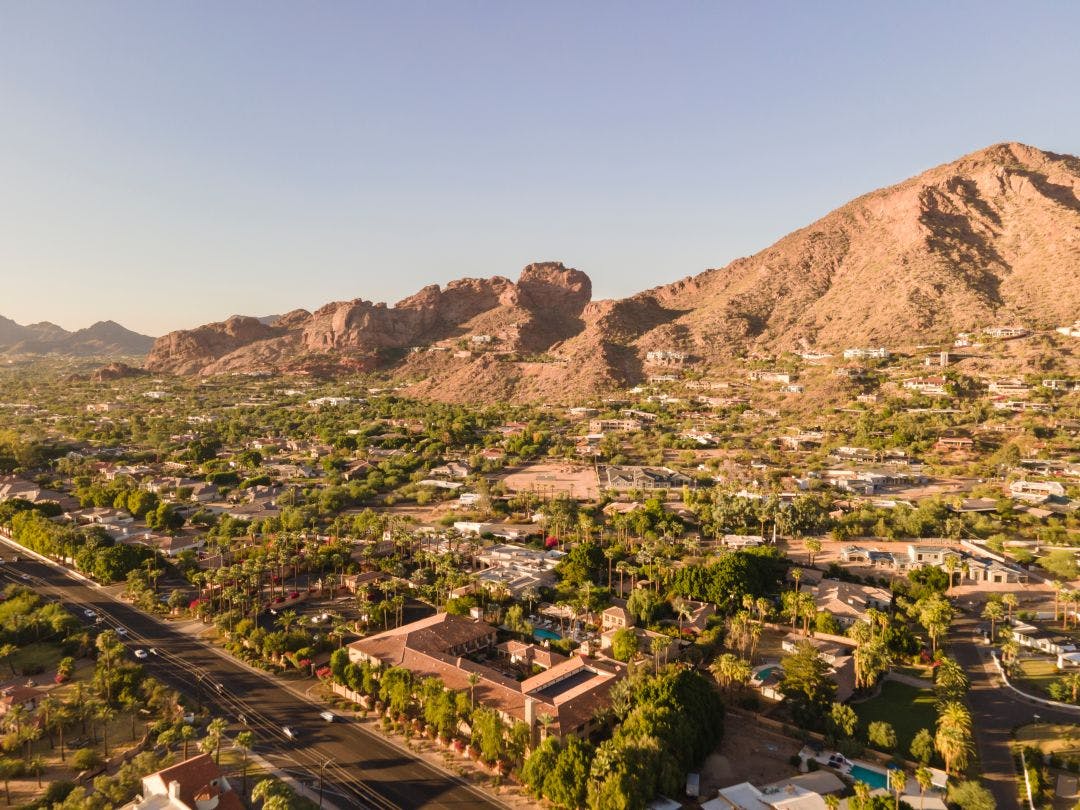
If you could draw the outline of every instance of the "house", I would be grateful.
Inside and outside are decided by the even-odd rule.
[[[740,549],[750,547],[764,546],[766,542],[764,537],[759,535],[748,535],[726,534],[722,538],[722,542],[723,546],[733,549]]]
[[[7,687],[0,691],[0,716],[5,715],[15,707],[18,706],[32,712],[45,693],[42,689],[30,686],[18,685]]]
[[[988,384],[987,389],[990,394],[1014,397],[1025,397],[1029,395],[1031,391],[1031,387],[1018,380],[1008,380],[994,381]]]
[[[597,726],[597,711],[608,705],[611,687],[626,675],[626,667],[616,662],[581,654],[562,660],[552,659],[552,666],[520,682],[477,660],[499,652],[495,628],[481,621],[439,612],[433,616],[356,641],[348,646],[350,661],[365,661],[381,667],[399,666],[408,669],[418,678],[436,677],[448,688],[474,694],[477,703],[493,709],[508,723],[526,722],[534,743],[543,735],[563,738],[569,735],[587,737]],[[522,650],[505,648],[503,654],[525,654]],[[541,729],[540,719],[544,714],[552,719]]]
[[[843,356],[845,360],[860,359],[887,359],[891,356],[889,350],[883,347],[875,348],[848,348],[843,351]]]
[[[590,434],[604,434],[608,432],[635,432],[642,430],[642,424],[641,420],[633,418],[622,418],[612,419],[594,418],[589,421],[588,428]]]
[[[984,334],[992,338],[1005,340],[1019,338],[1027,336],[1031,334],[1031,330],[1023,327],[1015,326],[999,326],[995,327],[988,327],[983,330]]]
[[[934,446],[937,450],[945,452],[965,451],[971,451],[974,447],[974,442],[970,437],[956,436],[942,436],[937,439]]]
[[[824,611],[834,616],[842,627],[848,627],[859,621],[866,621],[869,609],[887,611],[892,603],[892,594],[888,590],[874,586],[862,585],[824,578],[816,587],[815,602],[819,611]]]
[[[946,385],[948,381],[943,376],[933,375],[935,376],[921,377],[905,380],[902,385],[905,389],[912,390],[928,396],[943,396],[947,395]]]
[[[617,606],[611,606],[604,610],[601,615],[601,628],[603,631],[616,630],[626,628],[633,627],[635,623],[632,615],[624,608]]]
[[[675,489],[695,484],[692,478],[667,467],[607,466],[598,468],[598,478],[601,489],[627,490],[632,489]]]
[[[443,465],[437,466],[431,469],[430,474],[433,478],[456,479],[465,479],[470,473],[470,467],[466,462],[450,461]]]
[[[1014,640],[1023,647],[1040,651],[1049,655],[1062,655],[1076,651],[1076,646],[1069,637],[1059,632],[1016,620],[1014,620],[1010,629]]]
[[[243,810],[245,804],[209,754],[201,754],[142,778],[141,793],[123,810]]]
[[[1023,480],[1011,482],[1009,491],[1013,498],[1034,503],[1041,503],[1053,496],[1062,497],[1067,493],[1064,487],[1060,482],[1034,482]]]
[[[646,358],[646,362],[650,364],[659,365],[678,365],[684,363],[688,357],[687,353],[671,350],[647,351]]]

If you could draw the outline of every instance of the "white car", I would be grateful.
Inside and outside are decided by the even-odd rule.
[[[282,731],[288,738],[293,740],[297,739],[298,735],[296,731],[289,726],[282,726]]]
[[[138,659],[145,659],[149,656],[146,651],[142,649],[136,649],[134,652],[135,657]]]
[[[116,627],[115,631],[118,636],[123,637],[128,635],[128,630],[124,627]]]
[[[97,617],[97,612],[91,609],[87,609],[83,611],[86,618],[92,619]]]

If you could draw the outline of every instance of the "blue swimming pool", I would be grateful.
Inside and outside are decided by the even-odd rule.
[[[853,764],[850,771],[850,775],[854,780],[866,783],[871,789],[888,788],[888,777],[886,773],[857,764]]]
[[[533,634],[537,638],[543,640],[558,640],[562,638],[559,634],[544,628],[535,628]]]
[[[764,682],[770,678],[775,672],[778,676],[782,674],[782,668],[778,665],[772,665],[763,668],[757,671],[754,676],[759,682]]]

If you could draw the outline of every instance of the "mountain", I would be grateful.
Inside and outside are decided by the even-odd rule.
[[[591,285],[586,275],[555,262],[528,265],[516,283],[505,278],[467,279],[425,289],[391,307],[359,300],[329,304],[311,314],[299,309],[270,323],[240,317],[159,338],[148,356],[147,369],[188,374],[265,371],[322,373],[382,369],[415,394],[443,398],[567,399],[639,381],[647,374],[646,353],[677,350],[704,366],[742,355],[811,347],[825,350],[872,343],[899,347],[948,338],[957,332],[995,323],[1019,322],[1041,328],[1074,322],[1080,308],[1080,160],[1016,143],[994,145],[850,202],[751,257],[619,300],[591,301]]]
[[[147,354],[154,342],[154,338],[133,332],[112,321],[101,321],[87,328],[71,332],[47,322],[24,326],[0,315],[0,354],[56,355],[86,357],[91,356],[141,356]]]

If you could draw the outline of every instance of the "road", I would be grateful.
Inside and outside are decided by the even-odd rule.
[[[971,683],[968,699],[975,727],[975,739],[983,777],[992,793],[998,810],[1012,810],[1019,807],[1017,799],[1017,774],[1010,745],[1014,727],[1035,722],[1036,717],[1045,722],[1072,724],[1079,723],[1080,715],[1054,709],[1024,699],[1005,687],[989,655],[989,648],[974,641],[980,624],[976,619],[965,617],[957,620],[950,629],[949,650],[969,676]]]
[[[502,803],[347,720],[327,723],[318,716],[324,708],[266,674],[250,669],[199,640],[174,629],[165,622],[117,600],[60,567],[27,558],[25,552],[0,540],[6,551],[23,556],[20,562],[3,564],[3,578],[31,586],[40,593],[57,598],[84,622],[84,610],[93,609],[108,626],[127,628],[129,646],[158,651],[141,662],[156,677],[233,723],[233,731],[248,727],[256,733],[256,752],[288,772],[304,771],[313,783],[323,774],[327,800],[337,806],[381,810],[421,808],[433,810],[463,810],[467,808],[505,808]],[[297,732],[297,740],[290,740],[281,729],[286,725]]]

